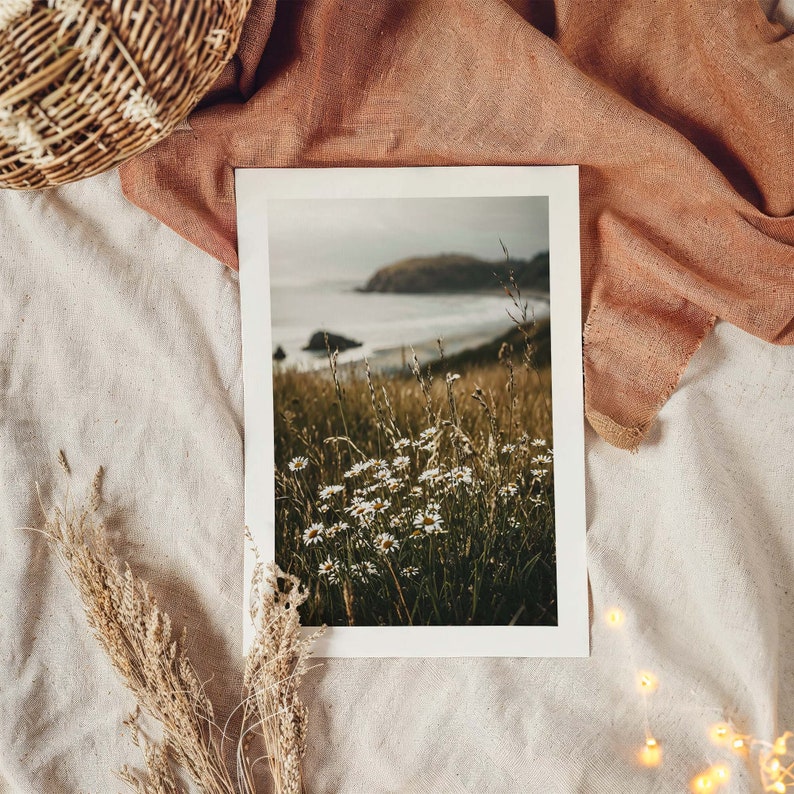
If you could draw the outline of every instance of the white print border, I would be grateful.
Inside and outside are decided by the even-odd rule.
[[[326,657],[448,657],[454,656],[573,657],[589,656],[589,621],[585,545],[585,493],[578,166],[509,166],[485,167],[275,169],[239,169],[235,170],[240,274],[245,405],[245,521],[265,561],[275,559],[275,533],[272,365],[268,246],[268,200],[290,199],[548,196],[549,228],[552,384],[555,472],[554,476],[558,617],[557,626],[505,626],[329,627],[314,649],[315,655]],[[244,650],[253,637],[246,604],[255,559],[247,547],[245,559]]]

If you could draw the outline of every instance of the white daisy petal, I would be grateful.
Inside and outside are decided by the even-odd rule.
[[[383,553],[390,553],[396,551],[399,547],[399,543],[393,535],[389,533],[380,533],[375,538],[373,542],[374,548]]]
[[[305,545],[312,545],[320,543],[323,539],[324,531],[323,525],[319,523],[313,523],[303,532],[303,540]]]

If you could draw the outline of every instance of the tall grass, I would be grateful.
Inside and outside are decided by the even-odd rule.
[[[276,469],[276,554],[279,565],[308,585],[309,597],[301,609],[305,625],[383,625],[556,624],[556,590],[550,370],[534,368],[530,355],[505,345],[492,363],[479,363],[434,377],[415,360],[410,372],[372,373],[368,366],[340,369],[331,353],[326,372],[301,372],[277,366],[274,375]]]

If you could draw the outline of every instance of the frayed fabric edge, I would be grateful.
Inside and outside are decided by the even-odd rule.
[[[636,453],[640,444],[645,437],[653,422],[635,427],[625,427],[602,413],[592,410],[585,410],[586,418],[597,434],[611,445],[631,452]]]
[[[682,362],[681,362],[669,384],[652,410],[652,416],[648,421],[632,426],[624,426],[602,413],[593,409],[585,408],[585,416],[596,433],[608,443],[615,447],[629,451],[633,454],[637,453],[640,445],[655,422],[659,412],[675,390],[692,357],[701,346],[706,337],[710,333],[718,319],[715,315],[711,315]]]

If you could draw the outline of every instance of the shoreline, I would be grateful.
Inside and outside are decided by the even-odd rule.
[[[365,357],[373,371],[379,371],[388,373],[408,372],[415,353],[422,367],[437,361],[440,357],[437,338],[429,338],[417,344],[411,345],[397,345],[375,348],[355,355],[356,348],[346,352],[345,360],[339,360],[337,364],[339,373],[363,372]],[[509,320],[505,322],[495,322],[487,327],[472,332],[453,334],[443,338],[443,348],[445,356],[452,356],[488,344],[510,330],[513,325]],[[327,354],[317,354],[315,361],[274,362],[274,372],[296,371],[301,372],[316,372],[329,369]]]

